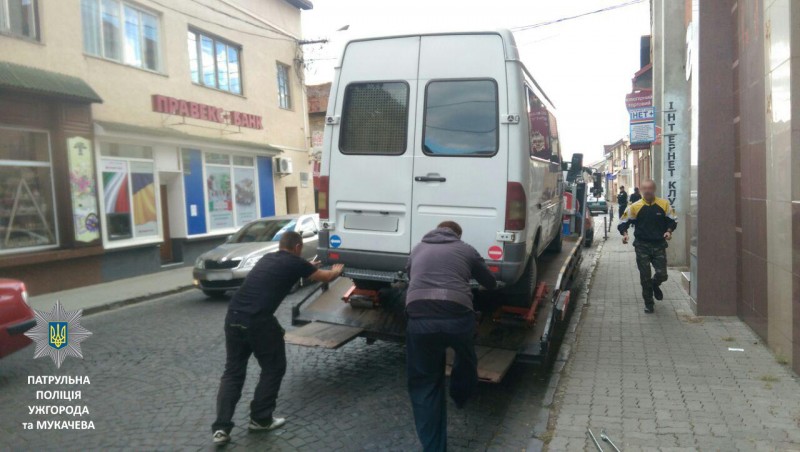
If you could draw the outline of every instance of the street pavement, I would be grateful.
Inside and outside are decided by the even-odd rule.
[[[656,314],[644,314],[633,247],[622,245],[618,232],[612,231],[604,245],[592,281],[588,301],[583,307],[570,357],[559,382],[548,437],[550,451],[597,450],[586,436],[590,427],[605,450],[613,450],[599,439],[602,431],[622,450],[800,451],[800,383],[795,374],[769,351],[746,325],[735,317],[694,317],[689,307],[687,294],[679,285],[680,272],[669,270],[669,280],[662,286],[666,299],[656,302]]]
[[[83,304],[94,313],[81,321],[94,335],[82,343],[84,359],[67,358],[58,370],[49,358],[32,360],[33,346],[0,361],[0,450],[210,450],[216,392],[224,361],[223,321],[228,301],[209,300],[197,290],[190,290],[104,312],[101,298]],[[246,429],[248,406],[257,379],[258,365],[251,359],[248,378],[237,412],[229,450],[418,450],[406,388],[405,351],[401,344],[378,342],[370,346],[361,338],[337,350],[323,350],[287,345],[288,369],[279,398],[276,415],[287,417],[287,426],[269,433],[249,434]],[[525,450],[531,442],[534,426],[547,424],[548,411],[542,407],[549,376],[538,368],[514,364],[502,384],[480,384],[477,395],[462,411],[448,405],[450,450]],[[95,430],[23,430],[22,422],[53,420],[93,420]],[[26,384],[28,375],[88,375],[91,385],[39,386]],[[29,414],[29,406],[36,405],[86,405],[90,414],[81,417]],[[106,301],[119,306],[136,293],[120,294],[133,288],[123,280],[124,291],[116,290],[114,284],[87,289],[87,293],[106,292]],[[82,390],[82,400],[64,401],[35,400],[35,390]],[[285,299],[276,316],[290,330],[290,307],[304,296],[307,287]],[[587,251],[582,276],[588,272],[593,247]],[[141,290],[151,295],[154,285],[139,283]]]

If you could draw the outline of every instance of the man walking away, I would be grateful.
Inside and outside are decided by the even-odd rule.
[[[473,247],[460,240],[462,229],[456,222],[445,221],[424,236],[421,243],[415,246],[409,258],[407,269],[410,281],[406,297],[406,310],[408,321],[406,338],[408,386],[418,436],[425,452],[447,450],[447,426],[445,384],[446,348],[453,348],[455,355],[450,382],[450,396],[459,408],[463,407],[477,384],[477,359],[474,347],[474,336],[476,324],[470,280],[472,277],[489,290],[496,287],[496,280],[479,254]]]
[[[631,204],[631,205],[642,198],[638,187],[634,187],[634,193],[631,194],[629,198],[629,204]]]
[[[628,243],[628,227],[635,224],[634,243],[637,265],[639,272],[646,313],[654,313],[654,296],[656,300],[663,300],[663,294],[659,286],[668,279],[666,253],[667,241],[671,239],[672,233],[677,226],[675,211],[667,200],[655,196],[656,185],[654,181],[648,180],[642,184],[642,192],[643,198],[630,206],[621,217],[618,229],[623,236],[623,245]],[[655,274],[651,278],[651,265],[655,270]]]
[[[277,397],[286,366],[284,331],[273,314],[299,278],[309,278],[316,281],[329,282],[341,275],[343,268],[341,264],[333,266],[332,270],[319,270],[311,263],[300,257],[303,246],[302,237],[296,232],[288,231],[283,233],[279,243],[279,251],[265,255],[256,264],[230,302],[225,322],[226,361],[217,396],[217,417],[212,426],[213,442],[219,445],[230,442],[230,433],[234,425],[232,419],[236,405],[240,398],[246,374],[250,354],[254,354],[262,371],[250,407],[250,417],[249,430],[260,431],[272,430],[285,424],[285,419],[273,417]]]
[[[620,191],[617,196],[618,210],[618,214],[620,218],[621,218],[627,207],[628,203],[628,196],[624,186],[620,186]]]

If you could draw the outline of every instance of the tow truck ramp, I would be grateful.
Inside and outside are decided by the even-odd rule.
[[[540,298],[534,301],[530,310],[521,313],[519,309],[502,310],[502,306],[496,306],[492,312],[484,311],[479,324],[476,345],[479,380],[487,382],[499,383],[515,361],[530,363],[545,364],[552,355],[551,345],[563,332],[571,306],[569,288],[575,277],[580,264],[583,239],[579,237],[564,237],[562,251],[555,253],[544,253],[538,260],[538,284],[536,292]],[[287,343],[303,346],[336,349],[359,337],[364,337],[369,341],[380,340],[404,342],[406,320],[402,297],[371,308],[355,307],[343,301],[352,291],[352,281],[347,278],[340,278],[329,284],[321,284],[292,308],[292,324],[300,327],[286,333],[285,339]],[[452,351],[448,350],[448,375],[453,361]]]

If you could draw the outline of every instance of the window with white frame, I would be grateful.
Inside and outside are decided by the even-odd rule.
[[[290,80],[289,76],[290,70],[289,66],[281,63],[277,63],[277,80],[278,86],[279,106],[283,109],[292,109],[290,86]]]
[[[100,143],[100,152],[101,187],[104,210],[104,227],[108,241],[112,242],[128,240],[151,240],[160,236],[159,229],[155,174],[152,148],[146,146],[112,143]]]
[[[161,71],[160,38],[160,21],[158,15],[133,4],[118,0],[81,0],[81,6],[84,48],[86,53],[148,70]]]
[[[49,136],[46,132],[7,128],[0,128],[0,254],[58,246]]]
[[[228,229],[242,226],[247,223],[258,218],[258,195],[254,157],[211,152],[205,152],[205,165],[207,204],[209,218],[210,230]]]
[[[191,78],[194,83],[238,94],[242,94],[240,55],[242,47],[195,30],[191,29],[188,32],[188,48]]]
[[[0,32],[29,38],[39,40],[38,25],[38,6],[36,0],[0,0]]]

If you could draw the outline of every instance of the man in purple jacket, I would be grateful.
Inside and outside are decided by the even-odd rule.
[[[447,428],[445,382],[446,348],[453,348],[455,355],[450,384],[450,394],[458,408],[462,408],[477,384],[477,359],[474,347],[474,337],[476,322],[470,279],[474,279],[488,289],[496,288],[496,281],[485,262],[474,248],[461,240],[462,229],[456,222],[446,221],[425,235],[420,243],[412,250],[407,266],[409,284],[406,299],[406,310],[408,321],[406,338],[408,386],[418,436],[425,451],[445,451],[447,447]]]

